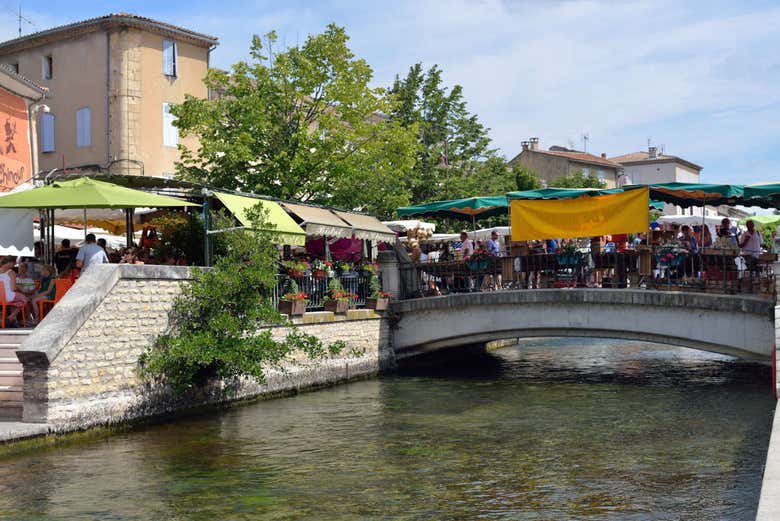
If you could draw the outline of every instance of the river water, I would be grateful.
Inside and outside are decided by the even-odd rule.
[[[0,459],[0,519],[125,520],[319,519],[326,520],[402,519],[415,520],[446,519],[551,520],[575,519],[676,520],[750,520],[755,515],[774,404],[769,391],[769,368],[681,348],[601,340],[529,340],[491,353],[446,354],[381,378],[255,404],[212,415],[139,428],[111,436]]]

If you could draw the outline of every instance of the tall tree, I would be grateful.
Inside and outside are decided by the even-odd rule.
[[[534,190],[542,188],[542,185],[537,174],[531,170],[521,165],[517,165],[513,169],[515,176],[516,189],[519,191]]]
[[[347,46],[348,38],[343,28],[330,24],[322,34],[309,36],[302,45],[275,52],[276,35],[272,32],[263,39],[255,35],[251,47],[251,60],[236,63],[230,71],[210,70],[205,79],[206,86],[217,95],[208,100],[187,96],[186,101],[172,109],[180,134],[197,136],[199,144],[195,150],[180,146],[182,158],[177,167],[181,178],[206,183],[216,187],[261,193],[281,198],[335,204],[388,217],[397,206],[410,202],[405,186],[411,176],[415,157],[416,125],[404,125],[383,115],[395,111],[391,98],[384,89],[369,87],[373,72],[364,60],[356,57]]]
[[[593,173],[586,175],[581,171],[574,171],[567,176],[556,178],[550,182],[550,187],[563,188],[595,188],[599,189],[606,188],[606,183],[602,181],[596,176]]]
[[[391,90],[397,101],[390,118],[406,128],[418,128],[418,141],[417,160],[408,186],[414,202],[475,195],[486,195],[486,187],[480,186],[476,179],[480,177],[480,173],[490,172],[503,176],[498,182],[502,190],[506,180],[512,177],[507,168],[498,165],[502,161],[490,147],[489,129],[480,123],[477,116],[469,113],[463,95],[462,86],[456,85],[449,90],[443,85],[442,72],[436,65],[424,72],[421,63],[411,66],[405,78],[396,77]],[[489,164],[484,163],[490,159],[494,160]]]

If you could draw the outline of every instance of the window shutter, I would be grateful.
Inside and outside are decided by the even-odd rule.
[[[176,119],[174,115],[170,113],[170,104],[166,103],[163,103],[163,142],[164,146],[175,147],[178,145],[178,129],[173,124]]]
[[[176,77],[177,73],[176,67],[177,53],[177,46],[175,41],[169,40],[163,40],[163,74]]]
[[[55,152],[55,118],[53,114],[47,113],[43,113],[41,117],[41,152]]]
[[[77,147],[87,147],[91,145],[91,112],[90,108],[83,108],[77,111]]]

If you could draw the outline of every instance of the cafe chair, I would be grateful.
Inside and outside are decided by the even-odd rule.
[[[68,279],[59,279],[55,279],[55,294],[54,299],[46,299],[38,301],[39,314],[38,316],[41,321],[44,317],[44,313],[45,305],[55,306],[65,294],[73,285],[72,281]]]
[[[0,281],[0,328],[5,329],[6,327],[6,319],[8,308],[12,308],[15,307],[23,309],[21,313],[23,327],[26,326],[26,319],[24,311],[24,305],[14,304],[6,301],[6,295],[5,286],[4,282]]]

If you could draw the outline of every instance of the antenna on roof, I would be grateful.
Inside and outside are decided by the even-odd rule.
[[[18,25],[18,36],[21,37],[22,35],[22,22],[24,22],[30,25],[34,26],[35,24],[30,20],[22,16],[22,5],[20,1],[19,5],[17,17]]]
[[[583,133],[581,137],[582,137],[584,152],[587,153],[588,149],[588,143],[590,138],[588,132],[584,132],[586,133]]]

